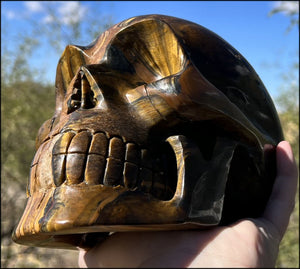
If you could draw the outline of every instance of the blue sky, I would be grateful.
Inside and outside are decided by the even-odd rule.
[[[281,2],[265,1],[82,1],[83,8],[80,12],[78,9],[72,19],[81,19],[99,10],[99,23],[101,23],[101,15],[112,15],[114,24],[133,16],[149,14],[161,14],[174,16],[195,22],[213,31],[227,41],[241,53],[255,69],[273,98],[277,97],[283,82],[281,75],[288,72],[293,63],[298,62],[299,44],[299,30],[297,26],[286,34],[286,30],[290,23],[290,18],[283,13],[279,13],[268,17],[269,12]],[[43,1],[34,2],[24,1],[13,2],[9,1],[1,1],[1,15],[2,29],[6,28],[7,37],[2,35],[2,42],[6,42],[11,46],[15,45],[12,38],[25,33],[29,29],[28,18],[34,20],[38,23],[50,23],[51,20],[43,10]],[[60,55],[51,51],[50,47],[44,46],[42,54],[49,56],[42,59],[38,53],[32,55],[31,62],[32,66],[47,65],[46,77],[50,82],[54,81],[57,62]],[[58,1],[52,1],[57,3],[53,6],[59,13],[66,23],[71,9],[76,7],[76,2]],[[89,44],[92,40],[86,40],[83,45]],[[287,6],[287,10],[292,7]]]

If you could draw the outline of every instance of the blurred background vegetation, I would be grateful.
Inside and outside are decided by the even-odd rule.
[[[93,18],[97,18],[98,16],[85,17],[93,27],[84,30],[85,36],[83,41],[81,21],[77,21],[66,25],[57,20],[50,24],[33,28],[31,35],[17,36],[18,50],[11,51],[5,44],[6,29],[1,24],[1,156],[1,264],[1,268],[51,268],[55,267],[66,268],[77,268],[77,251],[30,247],[18,245],[12,242],[11,234],[23,211],[26,201],[25,189],[29,171],[30,164],[34,155],[35,145],[35,139],[38,129],[45,120],[51,117],[55,106],[55,95],[54,83],[43,83],[43,69],[35,70],[30,67],[29,60],[32,52],[42,46],[40,42],[41,36],[46,37],[51,44],[61,53],[67,43],[86,45],[86,40],[91,41],[100,33],[116,22],[110,17],[102,17],[101,24]],[[280,95],[275,101],[280,117],[286,140],[291,143],[298,165],[299,161],[299,85],[297,77],[299,71],[298,54],[295,63],[286,73],[282,74],[284,82],[280,90]],[[280,250],[276,266],[277,268],[288,267],[299,268],[299,190],[297,193],[296,206],[291,218],[288,230],[280,246]],[[288,30],[293,27],[299,27],[299,21],[295,19],[294,14],[287,14],[291,19],[291,24]],[[280,7],[271,11],[269,15],[273,16],[282,11]],[[55,16],[49,5],[48,11],[50,15]]]

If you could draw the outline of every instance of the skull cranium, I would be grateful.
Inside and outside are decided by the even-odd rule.
[[[105,237],[110,231],[159,230],[202,228],[229,223],[243,217],[254,217],[261,214],[270,193],[275,175],[274,148],[283,139],[281,127],[273,103],[261,81],[253,69],[237,51],[217,35],[194,23],[180,19],[161,15],[150,15],[131,18],[107,30],[91,46],[83,47],[70,45],[65,50],[58,64],[56,82],[56,109],[53,117],[41,126],[37,139],[37,151],[32,163],[28,189],[28,199],[27,206],[13,236],[17,243],[54,247],[88,247],[96,233]]]

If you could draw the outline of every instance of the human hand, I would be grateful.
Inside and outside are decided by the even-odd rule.
[[[285,141],[281,141],[277,147],[277,174],[272,193],[264,213],[262,217],[254,219],[245,219],[224,227],[219,226],[209,230],[189,231],[131,232],[115,233],[108,237],[104,242],[88,251],[80,250],[79,255],[79,267],[86,267],[152,267],[177,267],[181,268],[192,267],[274,267],[278,253],[279,245],[285,233],[294,207],[298,176],[297,168],[290,145]]]

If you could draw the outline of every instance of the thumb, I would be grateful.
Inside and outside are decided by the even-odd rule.
[[[298,178],[298,171],[297,167],[290,144],[286,141],[281,141],[278,145],[276,150],[277,168],[277,175],[274,184],[272,192],[264,213],[263,217],[267,220],[271,222],[277,230],[279,234],[281,240],[287,228],[289,221],[290,216],[294,208],[295,204],[295,197],[297,188]]]

